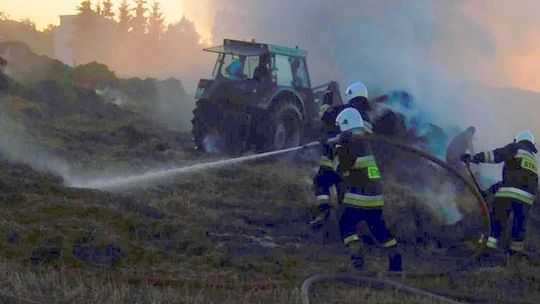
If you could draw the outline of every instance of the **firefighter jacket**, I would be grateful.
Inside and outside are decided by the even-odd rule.
[[[336,159],[335,157],[337,152],[335,144],[331,143],[324,143],[322,146],[323,150],[323,154],[320,161],[320,167],[313,181],[318,204],[329,204],[331,200],[330,197],[330,188],[334,186],[338,187],[341,182],[341,178],[334,169],[336,165],[335,164]]]
[[[319,204],[326,204],[330,202],[330,187],[336,186],[341,197],[341,188],[340,190],[341,176],[336,172],[337,164],[337,149],[335,143],[326,142],[322,144],[322,155],[319,162],[320,168],[314,180],[315,193]],[[358,110],[362,117],[366,128],[370,132],[372,132],[372,125],[367,114],[370,109],[369,103],[365,100],[359,99],[353,99],[348,105],[332,106],[327,103],[321,104],[319,112],[324,128],[325,138],[332,138],[340,134],[340,130],[335,121],[340,112],[347,107],[352,107]]]
[[[504,161],[502,185],[495,194],[495,198],[511,198],[527,204],[532,205],[538,192],[538,170],[535,155],[538,151],[533,144],[527,141],[520,141],[522,142],[508,144],[504,147],[474,155],[473,160],[477,162],[490,163],[500,163]]]
[[[335,167],[343,182],[344,193],[343,203],[348,206],[364,208],[381,208],[384,204],[383,191],[380,173],[370,145],[367,141],[362,139],[360,135],[347,132],[342,135],[341,145],[338,147],[335,162]]]

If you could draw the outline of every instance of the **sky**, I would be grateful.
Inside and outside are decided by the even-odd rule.
[[[504,2],[489,0],[461,0],[453,2],[453,6],[459,5],[461,13],[489,31],[489,35],[495,52],[487,55],[486,59],[479,58],[487,63],[480,69],[488,71],[482,76],[485,82],[495,85],[516,87],[527,90],[540,91],[540,56],[540,19],[535,16],[540,9],[540,1],[534,0],[523,0],[518,7],[513,1]],[[196,27],[204,42],[210,43],[212,39],[212,33],[216,15],[228,11],[237,12],[239,7],[244,7],[241,11],[246,10],[252,6],[265,7],[265,1],[197,0],[160,0],[161,5],[167,22],[173,22],[180,19],[184,15],[195,22]],[[14,20],[29,19],[35,22],[38,28],[43,29],[49,24],[59,24],[58,16],[64,14],[74,14],[77,6],[82,0],[1,0],[0,11],[6,13]],[[238,28],[243,31],[246,27],[244,21],[236,30],[228,24],[219,26],[218,31],[225,28],[232,30],[224,34],[241,39],[264,39],[264,37],[255,37],[250,33],[239,34]],[[472,55],[469,63],[462,59],[471,54],[462,53],[460,57],[460,64],[478,70],[477,59]],[[442,55],[453,56],[453,50],[455,46],[460,47],[461,42],[456,38],[457,45],[439,44],[447,50],[438,50]],[[452,27],[466,32],[460,21],[452,20]],[[301,3],[301,11],[310,9],[313,4],[307,5],[305,1],[295,1]],[[495,66],[506,71],[502,73],[492,71]],[[387,0],[381,2],[400,3],[396,0]],[[113,0],[116,7],[122,0]],[[152,4],[153,0],[148,0],[148,5]],[[295,19],[305,14],[295,15]],[[222,37],[212,42],[216,44]],[[280,32],[273,36],[280,37]],[[254,19],[254,23],[261,22]],[[261,18],[265,17],[264,13]]]
[[[50,24],[58,25],[59,21],[58,15],[64,15],[75,14],[77,5],[82,1],[76,0],[1,0],[0,7],[0,11],[7,13],[10,18],[16,20],[29,19],[36,23],[37,27],[41,29]],[[167,22],[173,22],[179,20],[184,15],[190,19],[196,20],[197,30],[204,40],[209,40],[213,22],[214,14],[208,14],[205,8],[209,2],[208,0],[159,0],[163,12]],[[117,8],[121,0],[113,0]],[[148,1],[149,7],[154,1]],[[127,2],[132,4],[132,1]]]

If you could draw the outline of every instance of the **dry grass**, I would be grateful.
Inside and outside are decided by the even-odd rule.
[[[125,202],[133,199],[92,191],[65,189],[54,179],[47,180],[40,175],[24,175],[25,183],[14,183],[22,177],[15,178],[10,171],[1,166],[0,179],[9,185],[17,185],[3,208],[4,215],[0,223],[1,234],[16,231],[21,235],[19,243],[12,244],[3,239],[1,249],[7,260],[0,265],[2,290],[24,298],[43,299],[50,302],[82,303],[299,303],[299,286],[305,278],[316,273],[340,272],[348,270],[348,257],[338,242],[324,244],[308,227],[308,207],[314,200],[310,182],[312,171],[309,165],[292,166],[285,164],[261,163],[244,165],[178,177],[166,184],[131,190],[130,195],[159,209],[167,215],[162,219],[147,218],[139,211],[127,208]],[[437,260],[449,249],[438,240],[441,236],[450,237],[451,244],[465,235],[466,226],[446,230],[425,205],[431,198],[402,184],[390,182],[385,187],[387,198],[386,212],[389,221],[404,244],[406,269],[422,271],[432,271],[442,267],[457,267]],[[516,277],[515,272],[505,272],[496,279],[485,281],[481,272],[471,272],[453,281],[446,277],[436,280],[429,278],[406,281],[425,288],[466,295],[476,292],[486,295],[493,291],[514,288],[516,278],[521,285],[518,290],[535,287],[536,278],[540,277],[533,266]],[[324,294],[325,299],[318,303],[328,303],[328,297],[339,299],[339,303],[355,303],[359,301],[390,303],[398,302],[411,303],[425,302],[425,299],[388,290],[330,285],[315,290],[315,295]],[[81,263],[72,256],[72,245],[92,227],[96,229],[96,245],[113,242],[128,254],[116,268]],[[63,239],[63,253],[59,260],[37,266],[26,267],[30,253],[43,242],[58,235]],[[172,230],[170,241],[180,246],[181,250],[163,250],[150,237],[156,233],[164,233]],[[469,223],[479,223],[473,200],[464,198],[457,203]],[[368,265],[369,270],[383,271],[386,267],[385,253],[375,250],[369,252]],[[531,292],[518,298],[525,301],[537,295]],[[419,235],[425,238],[425,244],[414,244]],[[35,184],[35,188],[25,189],[24,184]],[[503,296],[503,291],[490,299]]]
[[[300,303],[300,291],[298,287],[292,286],[276,286],[275,283],[258,280],[247,282],[234,281],[222,282],[216,276],[207,276],[206,281],[196,282],[186,281],[182,286],[162,287],[145,284],[131,284],[119,278],[118,274],[97,273],[93,272],[75,273],[68,271],[60,271],[49,268],[25,268],[2,261],[0,265],[0,293],[34,301],[41,303],[193,303]],[[365,302],[388,303],[395,303],[399,301],[406,303],[437,303],[439,302],[413,295],[405,294],[390,290],[378,290],[365,287],[354,287],[335,284],[315,285],[310,298],[313,303],[361,303]]]

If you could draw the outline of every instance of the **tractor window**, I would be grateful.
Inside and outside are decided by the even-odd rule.
[[[221,68],[223,63],[224,57],[226,55],[222,54],[218,54],[218,57],[212,73],[213,78],[217,78],[221,73]]]
[[[306,68],[305,61],[304,59],[295,58],[291,58],[291,66],[294,78],[294,87],[310,88],[310,84],[309,79],[308,72]]]
[[[226,54],[220,54],[218,57],[215,68],[214,67],[213,77],[216,78],[220,76],[226,77],[230,79],[239,80],[247,78],[244,72],[244,65],[246,60],[245,56],[232,55]]]
[[[254,72],[257,67],[259,64],[259,57],[257,56],[250,56],[246,58],[244,66],[244,74],[248,77],[246,78],[252,79],[254,76]]]
[[[277,79],[277,84],[280,86],[286,86],[291,87],[293,82],[293,76],[291,66],[290,58],[285,56],[279,55],[275,55],[275,67],[273,70],[273,77]]]

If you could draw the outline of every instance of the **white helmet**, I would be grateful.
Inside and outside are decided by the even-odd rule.
[[[514,139],[514,142],[528,141],[532,143],[534,146],[535,142],[534,136],[530,131],[526,130],[517,135]]]
[[[362,117],[358,110],[351,108],[347,108],[340,112],[336,119],[336,123],[338,124],[341,131],[342,132],[348,131],[356,129],[361,129],[365,127]]]
[[[368,98],[368,94],[367,87],[361,82],[351,84],[347,89],[346,92],[346,98],[344,104],[348,104],[351,100],[357,97],[363,97]]]

